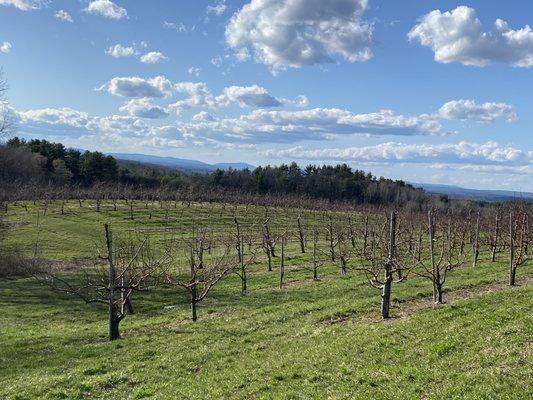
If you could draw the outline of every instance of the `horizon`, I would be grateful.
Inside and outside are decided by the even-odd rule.
[[[533,101],[525,88],[533,86],[533,59],[532,2],[521,1],[503,5],[479,1],[408,1],[397,4],[375,0],[336,0],[310,3],[245,0],[216,0],[168,4],[162,0],[144,3],[121,0],[81,1],[0,0],[0,65],[9,84],[9,111],[18,126],[13,136],[44,139],[73,147],[112,153],[129,153],[187,159],[209,163],[247,163],[252,165],[307,164],[342,164],[392,179],[427,184],[452,185],[467,189],[533,192],[533,115],[529,114]],[[456,35],[443,34],[442,26],[454,26]]]

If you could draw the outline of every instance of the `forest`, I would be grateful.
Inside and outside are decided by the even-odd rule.
[[[415,188],[405,182],[375,177],[370,173],[359,170],[354,170],[345,164],[333,166],[327,165],[320,166],[309,165],[302,169],[295,163],[288,165],[258,167],[253,170],[219,169],[211,173],[186,173],[159,166],[116,160],[97,151],[92,152],[66,148],[60,143],[52,143],[45,140],[32,139],[28,141],[14,136],[0,147],[0,180],[5,188],[18,187],[18,192],[29,186],[34,191],[36,186],[44,191],[52,187],[61,188],[63,192],[81,189],[88,191],[95,187],[122,187],[126,190],[139,191],[160,191],[172,196],[172,192],[219,192],[233,193],[240,195],[269,195],[316,198],[331,201],[343,201],[355,204],[370,204],[379,205],[392,204],[405,205],[409,203],[414,207],[419,207],[428,199],[423,190]]]

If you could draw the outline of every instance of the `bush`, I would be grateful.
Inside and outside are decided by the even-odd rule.
[[[3,279],[26,277],[33,276],[43,271],[43,267],[42,262],[38,259],[24,257],[23,255],[16,251],[8,250],[4,248],[0,248],[0,278],[5,278]]]

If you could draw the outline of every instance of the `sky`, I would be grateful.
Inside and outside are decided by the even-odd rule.
[[[0,0],[0,66],[10,87],[4,108],[15,121],[17,136],[59,141],[70,147],[107,152],[138,153],[194,159],[206,162],[246,162],[256,166],[296,161],[299,165],[344,163],[380,176],[412,182],[450,184],[471,188],[533,191],[533,29],[533,2],[529,0],[500,1],[402,0],[149,0]]]

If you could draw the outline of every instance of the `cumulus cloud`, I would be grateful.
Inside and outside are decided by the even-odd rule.
[[[49,4],[49,0],[0,0],[0,6],[12,6],[20,10],[25,11],[39,9]]]
[[[269,94],[266,89],[257,85],[245,87],[239,86],[233,86],[227,87],[223,90],[223,94],[219,97],[219,101],[224,104],[235,103],[242,107],[248,106],[253,107],[267,108],[270,107],[278,107],[282,105],[280,101]]]
[[[159,52],[150,52],[145,54],[140,57],[140,61],[146,64],[155,64],[161,61],[167,60],[167,58],[163,53]]]
[[[55,17],[60,20],[66,22],[73,22],[73,20],[71,16],[67,11],[63,10],[60,10],[55,13]]]
[[[214,121],[215,119],[212,115],[205,111],[201,111],[193,116],[192,121],[195,122],[205,122]]]
[[[241,107],[251,107],[262,108],[277,107],[282,105],[281,101],[270,95],[266,89],[257,85],[247,86],[232,86],[224,88],[222,94],[216,96],[212,94],[204,82],[179,82],[174,85],[175,91],[187,95],[187,97],[178,101],[170,106],[178,112],[184,109],[188,109],[196,107],[213,108],[226,107],[235,104]]]
[[[17,118],[17,126],[23,132],[35,133],[41,135],[52,134],[56,136],[67,136],[78,137],[89,132],[87,126],[92,120],[88,113],[76,110],[66,107],[64,108],[50,108],[30,110],[19,112],[15,111]]]
[[[127,102],[122,106],[120,107],[120,111],[127,113],[132,116],[140,118],[157,119],[165,118],[169,116],[169,112],[164,108],[154,104],[150,99],[146,98],[140,99],[133,99]]]
[[[116,44],[116,45],[111,46],[106,50],[106,54],[107,54],[115,58],[126,57],[133,56],[137,54],[137,52],[134,47],[130,46],[124,46],[120,44]]]
[[[138,77],[116,77],[98,89],[99,90],[106,90],[111,94],[118,96],[134,98],[164,98],[172,96],[172,85],[169,80],[162,76],[158,76],[150,79],[145,79]]]
[[[34,122],[75,127],[83,127],[90,121],[90,117],[86,112],[82,112],[69,108],[61,108],[57,109],[51,108],[44,108],[46,109],[29,110],[24,112],[20,112],[19,115],[22,122]]]
[[[437,135],[442,134],[442,125],[425,115],[417,116],[406,116],[398,115],[389,110],[382,110],[375,113],[357,114],[341,109],[335,109],[316,108],[306,110],[290,111],[258,109],[237,118],[227,118],[182,124],[182,129],[192,134],[199,134],[231,142],[241,141],[248,142],[293,142],[305,140],[324,140],[332,138],[338,135],[351,135],[355,134],[370,135],[397,135],[402,136],[425,135]]]
[[[109,0],[92,0],[89,4],[87,8],[83,9],[87,12],[91,14],[98,14],[106,18],[117,20],[128,18],[127,10],[117,5],[113,2]]]
[[[478,104],[472,100],[466,100],[462,99],[448,102],[441,107],[438,114],[441,118],[451,120],[465,120],[484,122],[494,122],[495,120],[502,119],[512,122],[516,120],[517,116],[513,106],[504,103],[486,102],[488,103]]]
[[[135,117],[127,116],[112,115],[104,117],[92,119],[87,125],[87,129],[96,132],[111,133],[124,136],[142,136],[147,134],[149,127],[144,121]]]
[[[422,17],[419,22],[408,34],[409,39],[419,41],[421,45],[431,48],[434,52],[435,61],[443,63],[457,62],[467,65],[481,67],[491,63],[504,63],[519,67],[533,67],[533,30],[527,25],[520,29],[514,30],[509,27],[506,21],[497,18],[493,31],[484,32],[481,22],[478,18],[474,9],[466,6],[461,6],[451,11],[445,12],[435,10]]]
[[[477,144],[462,141],[454,144],[411,144],[392,142],[382,143],[374,146],[358,147],[316,149],[306,149],[300,146],[278,151],[267,151],[266,155],[270,156],[314,160],[354,161],[365,162],[394,163],[434,163],[457,164],[504,165],[524,166],[533,164],[533,152],[527,152],[508,146],[500,146],[497,142],[490,141],[483,144]]]
[[[361,18],[368,5],[368,0],[252,0],[234,15],[227,24],[225,34],[228,45],[237,50],[248,47],[253,49],[256,61],[267,65],[275,72],[288,67],[298,68],[307,65],[335,62],[335,56],[339,56],[351,62],[366,61],[372,57],[371,47],[373,27]]]
[[[7,53],[6,54],[10,52],[12,48],[12,44],[10,42],[4,41],[0,46],[0,52],[5,53]]]

